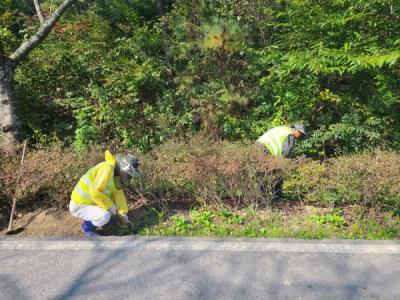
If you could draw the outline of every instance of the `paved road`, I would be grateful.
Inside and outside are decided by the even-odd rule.
[[[90,240],[76,239],[28,239],[0,238],[0,299],[185,299],[379,299],[400,299],[400,242],[384,242],[318,241],[251,239],[148,238],[121,238],[104,237]]]

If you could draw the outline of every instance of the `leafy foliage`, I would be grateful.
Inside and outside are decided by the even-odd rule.
[[[297,152],[317,157],[325,157],[377,148],[399,149],[400,133],[400,92],[398,83],[400,78],[400,6],[395,0],[336,0],[328,2],[271,0],[163,1],[98,1],[91,2],[78,1],[56,26],[47,40],[18,68],[15,79],[24,131],[36,143],[43,145],[59,142],[73,144],[80,151],[100,142],[120,143],[144,152],[172,137],[187,137],[198,131],[213,136],[231,140],[255,139],[272,126],[303,121],[312,134],[297,147]],[[1,40],[7,55],[39,25],[31,3],[18,1],[3,1],[0,7]],[[42,1],[45,16],[53,10],[58,1]]]

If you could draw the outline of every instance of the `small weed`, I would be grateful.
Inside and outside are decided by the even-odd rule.
[[[245,212],[247,216],[256,216],[257,214],[257,212],[253,205],[251,205],[245,208]]]
[[[265,228],[261,228],[259,232],[260,236],[266,236],[267,232],[267,229]]]
[[[193,229],[193,225],[187,220],[186,220],[184,216],[172,216],[170,220],[171,220],[174,228],[177,232],[182,234],[186,234]]]
[[[250,224],[246,224],[243,230],[243,235],[249,237],[257,237],[258,235],[256,229]]]
[[[333,212],[334,213],[324,215],[314,214],[310,215],[310,220],[314,222],[319,225],[326,225],[324,224],[331,226],[335,228],[342,228],[345,224],[346,223],[341,210],[337,210]]]
[[[210,211],[205,210],[200,212],[195,210],[193,210],[190,212],[193,223],[193,224],[199,226],[203,228],[207,231],[211,231],[216,228],[214,224],[213,225],[214,214]]]
[[[146,215],[145,216],[147,221],[155,219],[159,222],[156,223],[162,223],[160,222],[164,221],[165,216],[165,212],[163,211],[159,211],[156,209],[152,207],[151,207],[146,211]]]
[[[222,217],[223,221],[224,221],[229,224],[243,224],[245,219],[240,215],[236,213],[233,213],[233,212],[226,209],[224,209],[219,212],[219,216]]]

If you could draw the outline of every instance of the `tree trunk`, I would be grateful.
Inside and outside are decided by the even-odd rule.
[[[64,0],[48,19],[44,19],[39,0],[35,0],[34,2],[41,25],[37,32],[32,36],[26,40],[12,53],[10,57],[7,57],[4,50],[4,46],[0,39],[0,145],[7,150],[13,150],[16,143],[20,142],[20,124],[16,112],[17,100],[14,95],[14,81],[13,83],[14,70],[17,65],[25,59],[28,54],[44,40],[61,16],[76,0]]]
[[[16,99],[14,98],[13,81],[14,70],[15,66],[12,60],[4,56],[0,57],[0,139],[2,139],[1,144],[8,150],[12,150],[15,144],[20,141],[19,131],[20,133],[19,123],[16,114]]]

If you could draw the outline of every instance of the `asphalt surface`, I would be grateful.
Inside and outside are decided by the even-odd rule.
[[[0,238],[0,299],[204,299],[400,299],[400,241],[343,241],[339,240],[315,241],[264,239],[229,239],[106,237],[95,239],[28,239]]]

